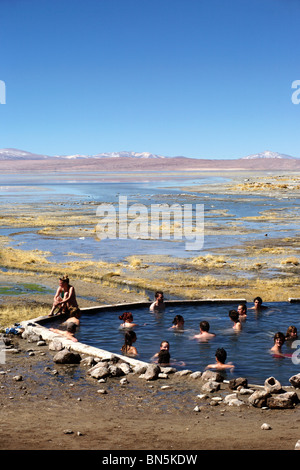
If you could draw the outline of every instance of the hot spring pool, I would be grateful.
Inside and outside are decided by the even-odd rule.
[[[227,352],[227,362],[232,362],[235,366],[234,372],[225,372],[227,379],[238,377],[246,377],[249,383],[263,384],[266,378],[273,376],[284,385],[289,385],[289,378],[300,372],[300,354],[297,349],[287,342],[283,345],[282,352],[288,356],[278,358],[272,356],[269,351],[273,344],[273,337],[276,332],[280,331],[285,334],[289,325],[295,325],[299,332],[300,304],[285,302],[280,303],[263,303],[269,308],[257,314],[248,306],[247,318],[242,322],[243,328],[241,332],[235,332],[232,328],[233,324],[229,318],[228,313],[230,309],[237,309],[237,304],[220,304],[216,303],[200,304],[167,305],[164,313],[158,314],[150,313],[148,306],[134,306],[129,309],[103,310],[98,313],[83,314],[81,318],[81,324],[76,334],[76,338],[83,343],[118,354],[124,342],[124,330],[120,328],[119,316],[124,311],[128,310],[132,311],[134,322],[139,325],[133,328],[138,338],[135,344],[139,354],[138,359],[149,363],[151,358],[159,349],[162,340],[169,340],[171,360],[179,362],[183,361],[184,365],[173,364],[178,370],[185,369],[204,371],[206,365],[215,362],[215,352],[218,347],[223,347]],[[210,332],[215,333],[215,337],[206,342],[191,339],[199,330],[199,324],[203,319],[210,323]],[[176,314],[183,315],[185,322],[183,331],[177,331],[171,328],[173,319]]]

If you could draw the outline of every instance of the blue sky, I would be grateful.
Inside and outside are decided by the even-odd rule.
[[[6,103],[0,105],[0,148],[16,148],[50,155],[91,154],[124,150],[174,156],[181,155],[198,158],[236,158],[270,149],[300,158],[300,106],[292,103],[292,82],[300,79],[300,0],[0,0],[0,80],[5,83]]]

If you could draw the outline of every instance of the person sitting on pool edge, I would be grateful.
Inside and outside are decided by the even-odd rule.
[[[242,329],[242,325],[239,319],[239,313],[235,310],[230,310],[229,312],[229,316],[230,318],[233,322],[234,323],[233,328],[234,330],[239,331]]]
[[[215,355],[216,363],[207,365],[205,369],[215,369],[219,370],[228,369],[233,369],[235,366],[231,363],[225,364],[226,359],[227,357],[227,353],[224,348],[218,348],[216,351]]]
[[[201,321],[199,325],[200,331],[200,333],[193,336],[192,339],[198,339],[205,340],[210,339],[216,336],[214,333],[211,333],[209,332],[210,326],[209,322],[205,321]]]
[[[53,305],[49,315],[50,316],[54,315],[55,310],[58,308],[56,315],[62,313],[68,313],[71,306],[72,307],[78,308],[75,291],[74,287],[70,285],[68,276],[64,276],[59,279],[59,286],[54,297]]]
[[[137,349],[133,346],[133,344],[137,339],[136,333],[132,330],[128,330],[130,331],[126,331],[125,335],[125,339],[124,344],[121,349],[122,353],[127,356],[133,357],[138,355]]]
[[[165,309],[164,299],[164,295],[162,291],[156,291],[155,294],[155,300],[150,306],[149,310],[152,312],[163,312]]]
[[[238,306],[237,311],[238,311],[240,319],[246,319],[247,315],[247,306],[245,304],[241,304],[239,305]]]

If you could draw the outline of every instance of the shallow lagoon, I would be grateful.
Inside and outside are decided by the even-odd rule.
[[[36,249],[51,252],[50,260],[56,262],[69,261],[66,254],[70,251],[91,256],[91,259],[111,262],[120,261],[131,255],[154,254],[182,257],[194,257],[214,250],[262,240],[268,233],[268,239],[275,238],[293,237],[298,235],[298,221],[293,216],[299,212],[300,198],[285,199],[259,195],[213,194],[180,190],[180,186],[198,187],[204,185],[228,182],[231,178],[210,175],[187,178],[179,177],[171,179],[160,175],[153,181],[85,181],[86,175],[76,176],[76,182],[62,174],[60,182],[54,183],[53,176],[35,176],[34,178],[11,175],[2,188],[0,202],[2,208],[11,206],[14,214],[17,205],[28,205],[32,210],[33,217],[41,213],[48,215],[46,211],[65,208],[66,218],[64,222],[68,227],[68,215],[70,211],[74,214],[84,211],[89,214],[88,225],[83,236],[54,235],[39,232],[43,227],[28,226],[19,228],[5,226],[5,219],[0,229],[0,235],[10,236],[12,248],[21,245],[24,250]],[[143,204],[149,209],[152,204],[166,203],[170,205],[174,203],[185,204],[203,204],[205,213],[204,224],[204,245],[202,249],[187,251],[184,238],[180,240],[146,239],[108,239],[99,241],[93,230],[99,221],[96,215],[97,204],[106,203],[113,204],[117,210],[119,196],[127,196],[129,206],[135,203]],[[273,211],[280,216],[271,223],[269,219],[259,219],[260,215],[266,211]],[[259,217],[255,221],[244,217]],[[95,180],[98,175],[92,175]],[[284,213],[285,218],[279,217]]]

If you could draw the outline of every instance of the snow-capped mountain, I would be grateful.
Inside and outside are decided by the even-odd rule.
[[[270,151],[266,151],[256,154],[251,155],[247,156],[241,158],[244,160],[255,159],[262,159],[260,158],[267,159],[296,159],[296,157],[293,157],[288,155]]]
[[[98,158],[123,158],[130,157],[142,159],[156,159],[169,158],[163,156],[154,154],[147,152],[141,152],[141,153],[130,151],[112,152],[100,153],[93,155],[84,155],[80,154],[68,155],[61,155],[51,156],[39,154],[36,154],[29,152],[12,148],[8,148],[4,149],[0,149],[0,160],[36,160],[52,158],[65,159],[73,160],[77,159]]]
[[[46,159],[50,157],[46,155],[36,154],[25,151],[12,148],[7,148],[5,149],[0,149],[0,160],[35,160]]]
[[[130,157],[139,158],[147,158],[145,159],[152,158],[167,158],[167,157],[146,152],[139,153],[131,151],[121,151],[121,152],[101,153],[91,156],[94,158],[111,158],[109,157],[116,158]]]

